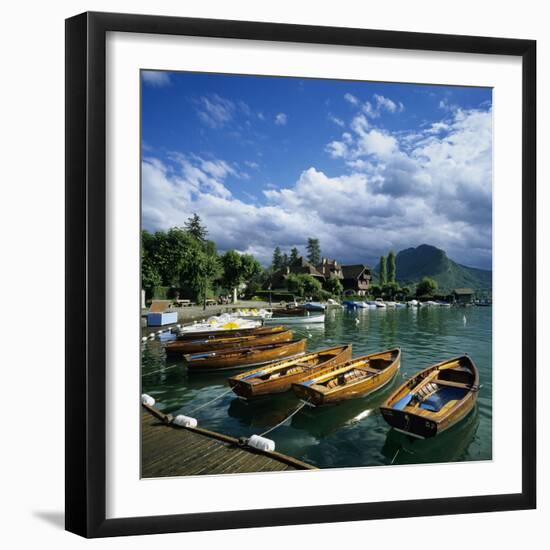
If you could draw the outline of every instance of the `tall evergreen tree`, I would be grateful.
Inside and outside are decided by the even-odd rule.
[[[294,246],[291,250],[290,254],[289,265],[294,265],[298,262],[299,258],[299,252],[297,248],[295,247]]]
[[[388,257],[388,282],[391,283],[395,283],[396,281],[396,257],[394,252],[393,250],[389,252]]]
[[[318,265],[321,261],[321,252],[319,240],[320,239],[308,238],[307,249],[308,254],[307,257],[309,262],[313,265]]]
[[[286,252],[285,252],[282,257],[282,267],[287,268],[290,264],[289,258]]]
[[[380,286],[382,286],[386,284],[387,280],[387,268],[386,259],[385,255],[380,257],[379,272],[379,282]]]
[[[274,250],[273,254],[272,265],[274,271],[276,271],[282,268],[283,266],[283,258],[280,247],[278,245]]]
[[[200,241],[204,241],[208,233],[205,226],[203,225],[199,216],[195,213],[185,222],[184,226],[187,232],[198,240]]]

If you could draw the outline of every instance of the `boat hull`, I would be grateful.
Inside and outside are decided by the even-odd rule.
[[[312,376],[300,383],[294,384],[292,388],[297,397],[307,401],[316,406],[320,406],[332,404],[349,399],[366,396],[379,390],[386,386],[392,381],[399,369],[401,354],[399,348],[352,359],[342,364],[329,375],[325,372],[320,376]],[[326,387],[322,382],[343,376],[352,371],[362,371],[366,366],[376,364],[376,361],[384,361],[384,368],[378,369],[368,369],[367,377],[330,388]]]
[[[251,399],[267,395],[289,391],[294,383],[298,382],[314,373],[318,373],[335,368],[352,357],[352,345],[345,345],[306,354],[295,360],[278,362],[265,369],[258,369],[240,374],[228,379],[229,385],[238,396],[247,399]],[[310,362],[312,367],[296,372],[276,376],[280,372],[295,368]],[[263,380],[259,377],[271,374],[275,377]],[[320,362],[315,364],[316,359]]]
[[[274,326],[263,326],[254,328],[250,328],[222,330],[212,330],[181,333],[177,334],[177,340],[186,340],[211,339],[225,337],[234,337],[256,335],[265,335],[280,332],[287,330],[285,326],[279,325]]]
[[[317,315],[319,314],[312,314],[314,315],[290,317],[279,317],[267,319],[264,321],[267,323],[276,323],[297,324],[307,324],[324,323],[325,319],[325,314]]]
[[[263,364],[282,359],[288,357],[302,355],[305,351],[308,340],[305,339],[288,342],[278,343],[254,347],[235,350],[221,350],[210,352],[194,354],[184,354],[183,358],[190,372],[209,372]]]
[[[472,360],[467,356],[461,356],[432,366],[419,372],[396,390],[386,401],[380,409],[383,418],[391,426],[397,430],[410,436],[424,439],[434,437],[458,423],[470,413],[476,405],[479,388],[479,372]],[[434,395],[445,392],[454,392],[454,395],[446,401],[441,401],[439,407],[427,406]],[[431,391],[419,400],[417,396],[426,391]],[[433,391],[428,389],[430,384],[437,389]],[[404,399],[406,404],[401,406]]]
[[[293,332],[289,330],[263,335],[253,335],[236,337],[210,338],[194,340],[185,340],[168,342],[165,347],[166,354],[170,357],[178,357],[185,354],[211,351],[225,349],[235,349],[281,342],[290,342],[293,338]]]

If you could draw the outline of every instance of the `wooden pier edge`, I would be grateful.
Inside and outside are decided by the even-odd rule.
[[[142,409],[147,416],[153,416],[162,423],[165,427],[169,427],[175,431],[186,432],[190,432],[199,436],[230,445],[237,451],[262,456],[271,461],[275,461],[283,465],[287,466],[286,470],[316,470],[319,468],[295,458],[276,451],[264,451],[247,446],[240,440],[234,437],[223,434],[198,427],[192,428],[179,426],[173,423],[174,418],[172,415],[163,413],[156,408],[142,403]],[[143,414],[142,417],[142,473],[144,468],[143,459],[144,459],[143,446]],[[269,471],[275,471],[267,467],[262,469],[262,472]],[[193,475],[184,473],[178,475]],[[158,477],[152,475],[147,477]]]

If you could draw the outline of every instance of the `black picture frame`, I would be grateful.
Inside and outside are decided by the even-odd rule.
[[[87,537],[98,537],[331,522],[529,509],[536,507],[536,305],[536,139],[536,41],[528,40],[280,24],[107,13],[84,13],[66,20],[66,530]],[[106,33],[110,31],[275,41],[503,55],[520,57],[522,61],[523,118],[522,125],[522,298],[522,489],[521,493],[452,498],[317,506],[106,519],[106,439],[106,362],[105,305],[106,285],[106,166],[105,139]]]

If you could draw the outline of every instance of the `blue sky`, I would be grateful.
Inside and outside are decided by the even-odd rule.
[[[266,265],[275,246],[288,250],[295,245],[303,252],[308,237],[319,237],[323,254],[346,263],[373,263],[380,254],[426,243],[446,249],[450,257],[466,265],[491,268],[492,105],[491,89],[386,83],[194,73],[142,71],[142,216],[145,229],[154,230],[180,225],[195,211],[202,217],[220,250],[234,249],[255,254]]]

